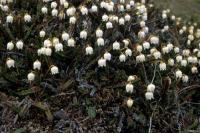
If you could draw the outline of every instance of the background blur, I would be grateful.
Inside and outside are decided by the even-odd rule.
[[[155,5],[157,6],[165,9],[166,8],[170,8],[174,14],[177,14],[175,15],[182,17],[185,21],[185,17],[187,20],[196,21],[199,23],[200,23],[200,0],[151,0],[154,1]]]

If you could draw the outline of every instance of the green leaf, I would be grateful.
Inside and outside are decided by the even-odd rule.
[[[35,92],[31,89],[27,89],[29,90],[24,90],[17,93],[19,95],[23,96],[28,95],[33,93]]]
[[[41,90],[39,89],[41,88],[35,87],[33,87],[29,89],[18,89],[20,90],[16,93],[19,94],[17,95],[24,96],[35,93]]]
[[[47,104],[41,102],[37,102],[35,105],[35,106],[44,111],[46,115],[48,120],[51,121],[53,120],[53,116],[48,106],[47,105]]]
[[[96,116],[96,108],[94,107],[88,107],[87,110],[88,116],[91,118],[95,118]]]
[[[25,133],[26,131],[26,129],[24,128],[20,128],[16,130],[15,129],[14,133]]]

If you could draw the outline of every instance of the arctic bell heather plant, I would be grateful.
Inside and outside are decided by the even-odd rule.
[[[48,132],[56,132],[58,129],[63,131],[68,128],[76,132],[150,132],[159,132],[182,131],[195,120],[195,112],[192,116],[188,113],[188,107],[184,104],[188,102],[194,103],[198,101],[192,101],[193,93],[191,93],[200,87],[199,82],[200,48],[200,30],[196,23],[186,23],[180,18],[172,14],[169,9],[161,11],[155,8],[151,2],[143,0],[119,0],[115,1],[107,0],[18,0],[0,0],[0,89],[1,95],[5,94],[13,109],[9,108],[15,115],[14,124],[18,121],[18,125],[13,124],[8,130],[11,132],[23,125],[27,131],[33,131],[31,127],[36,128],[41,131],[44,126]],[[23,120],[27,121],[36,120],[30,125],[22,124]],[[14,119],[9,115],[9,119],[3,121],[4,124]],[[64,122],[61,120],[67,120],[69,124],[64,123],[62,127],[58,125]],[[40,110],[44,113],[41,115],[37,114]],[[180,122],[185,122],[185,125],[181,125]],[[189,116],[192,119],[186,121]],[[33,124],[39,123],[38,127]],[[46,121],[43,123],[43,117]]]

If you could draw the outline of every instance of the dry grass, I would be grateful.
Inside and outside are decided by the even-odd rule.
[[[183,17],[184,19],[186,18],[188,20],[194,20],[199,22],[200,24],[200,9],[199,11],[200,4],[200,0],[154,0],[154,1],[156,5],[157,6],[163,8],[169,8],[173,11],[172,12],[179,16]]]

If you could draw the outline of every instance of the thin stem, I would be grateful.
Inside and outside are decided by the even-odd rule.
[[[149,126],[150,124],[149,128],[148,133],[151,133],[152,121],[152,116],[150,117]]]
[[[143,62],[142,65],[144,73],[145,80],[146,84],[148,81],[146,72],[145,67]]]
[[[157,107],[157,104],[156,104],[150,117],[149,124],[149,128],[148,133],[151,133],[152,123],[152,119],[155,111]]]
[[[156,72],[156,65],[155,63],[154,74],[151,82],[152,84],[155,78]]]
[[[193,85],[186,87],[182,89],[178,92],[178,95],[182,94],[184,91],[195,89],[200,88],[200,85]]]

